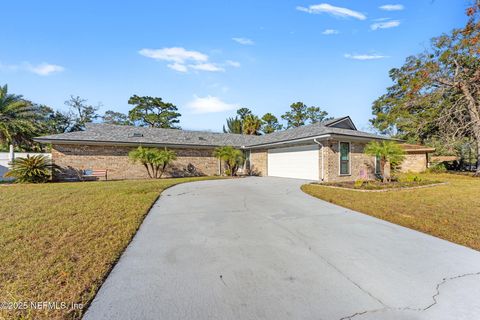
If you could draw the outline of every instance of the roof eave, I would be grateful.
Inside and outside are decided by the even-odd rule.
[[[58,139],[52,139],[34,138],[34,141],[41,143],[46,143],[62,145],[67,145],[71,144],[80,145],[86,145],[119,146],[140,146],[161,147],[184,148],[206,148],[206,149],[219,147],[224,145],[215,145],[207,144],[209,145],[189,144],[161,143],[143,142],[133,141],[129,142],[125,141],[109,141],[87,140],[80,140]],[[238,145],[234,145],[234,147],[241,147]]]

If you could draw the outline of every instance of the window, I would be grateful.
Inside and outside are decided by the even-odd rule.
[[[375,174],[380,175],[381,173],[381,160],[380,156],[376,156],[375,161]]]
[[[340,142],[340,174],[343,175],[349,175],[350,173],[350,143],[348,142]]]

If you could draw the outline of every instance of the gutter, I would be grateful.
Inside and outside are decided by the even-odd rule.
[[[206,145],[198,144],[186,144],[164,143],[143,142],[135,141],[130,142],[122,141],[115,141],[93,140],[81,140],[59,139],[50,139],[34,138],[33,140],[37,142],[64,145],[95,145],[106,146],[104,145],[113,146],[132,146],[161,147],[184,148],[200,148],[198,149],[206,148],[208,149],[218,147],[221,145],[216,145],[204,144]],[[238,147],[237,145],[233,147]]]
[[[314,138],[313,141],[321,147],[321,180],[323,183],[324,179],[324,146],[321,142],[316,139],[318,138]]]
[[[356,141],[384,140],[390,140],[399,141],[399,140],[386,137],[376,136],[370,137],[344,134],[334,133],[330,133],[332,134],[315,135],[304,138],[289,140],[284,140],[277,142],[267,143],[261,144],[251,145],[244,147],[247,149],[261,148],[278,145],[295,143],[296,142],[311,141],[311,139],[341,139],[347,137],[351,140]]]

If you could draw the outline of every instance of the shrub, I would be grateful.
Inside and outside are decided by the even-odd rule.
[[[44,183],[50,180],[52,176],[52,172],[54,168],[49,158],[42,155],[38,155],[30,156],[28,154],[26,158],[17,158],[13,161],[12,165],[11,170],[6,173],[4,177],[10,177],[15,178],[16,182],[23,183]]]
[[[364,185],[366,181],[362,179],[357,179],[356,181],[355,179],[354,186],[356,188],[360,188]]]
[[[421,177],[414,173],[410,172],[406,173],[406,174],[399,177],[399,182],[410,183],[418,183],[423,181],[423,179]]]
[[[432,173],[443,173],[447,171],[447,169],[444,163],[437,163],[435,164],[434,164],[427,169],[427,172]]]

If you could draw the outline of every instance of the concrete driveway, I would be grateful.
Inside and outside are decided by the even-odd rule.
[[[88,320],[107,319],[307,319],[480,319],[480,253],[470,249],[318,200],[305,194],[299,188],[303,181],[291,179],[271,178],[246,178],[231,180],[206,181],[179,185],[165,191],[145,220],[139,231],[104,284],[84,317]]]

